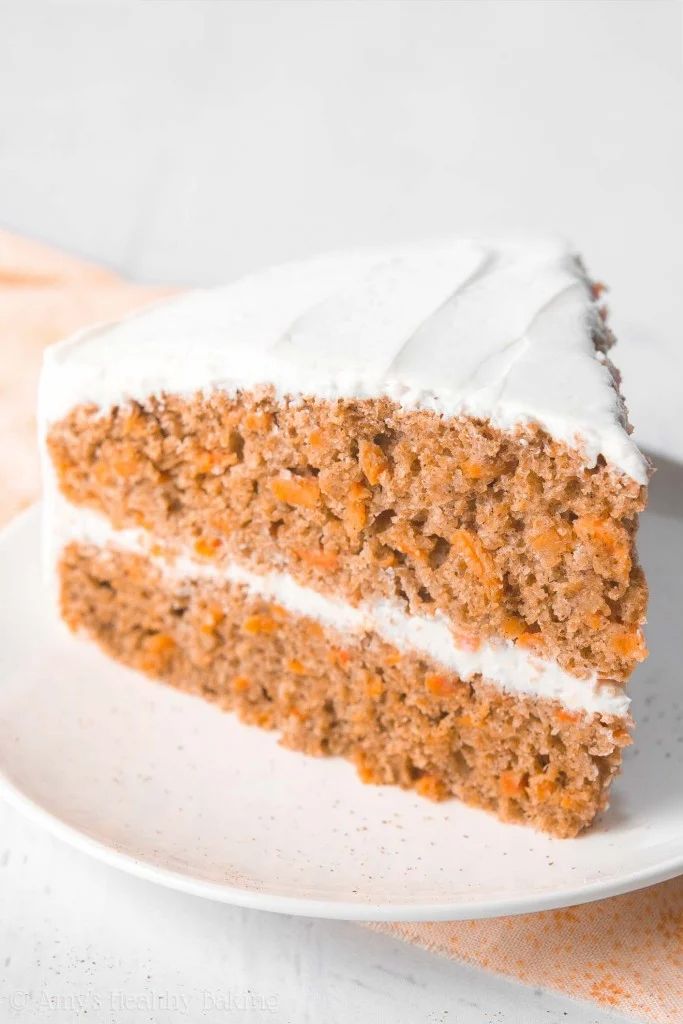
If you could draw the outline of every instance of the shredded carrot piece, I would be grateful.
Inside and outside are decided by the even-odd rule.
[[[167,634],[159,633],[151,636],[147,639],[146,644],[147,649],[151,652],[159,652],[168,651],[176,647],[174,639]]]
[[[243,624],[243,630],[248,633],[254,635],[262,633],[268,634],[274,632],[278,627],[278,623],[270,616],[263,614],[253,614],[246,619]]]
[[[246,414],[244,422],[247,429],[257,432],[265,432],[269,431],[273,423],[273,415],[267,412],[261,411],[253,411]]]
[[[526,632],[527,628],[526,623],[520,617],[510,615],[503,620],[502,627],[502,632],[508,639],[516,640]]]
[[[508,771],[501,774],[499,781],[499,787],[502,795],[506,797],[517,798],[523,794],[523,776],[516,772],[512,771]]]
[[[472,574],[477,577],[485,588],[492,594],[500,592],[501,585],[493,558],[485,548],[477,535],[465,529],[457,529],[451,537],[452,552],[461,557]]]
[[[624,527],[609,519],[603,519],[596,517],[585,516],[577,519],[573,525],[576,535],[585,543],[591,543],[595,545],[605,553],[611,555],[620,565],[624,572],[630,571],[631,563],[629,539],[628,534]]]
[[[526,649],[537,650],[543,646],[543,638],[541,632],[535,632],[527,631],[520,635],[517,640],[518,647],[519,646]]]
[[[358,532],[366,525],[368,516],[367,509],[367,500],[369,497],[369,492],[362,484],[354,483],[349,490],[349,502],[346,508],[344,519],[346,523],[353,532]]]
[[[335,571],[339,566],[339,558],[337,554],[319,549],[307,549],[295,548],[294,553],[298,558],[309,566],[323,570]]]
[[[566,534],[554,528],[551,528],[531,537],[530,541],[530,545],[537,554],[547,556],[557,562],[561,557],[571,546],[571,540],[568,529]]]
[[[347,665],[351,658],[351,655],[349,651],[339,648],[332,647],[329,652],[328,657],[333,664],[337,664],[341,666]]]
[[[381,780],[378,772],[365,755],[361,753],[357,753],[353,759],[358,774],[362,782],[368,784],[378,784]]]
[[[375,700],[380,698],[384,691],[384,687],[382,679],[379,675],[368,673],[366,677],[365,685],[367,696]]]
[[[194,545],[195,552],[202,557],[209,558],[215,557],[221,545],[221,542],[219,538],[199,538]]]
[[[574,712],[564,708],[558,708],[555,714],[555,718],[560,722],[569,724],[577,722],[581,717],[578,712]]]
[[[375,486],[379,481],[383,473],[387,471],[389,467],[389,463],[382,449],[376,443],[366,440],[362,440],[359,445],[359,462],[362,471],[371,486]]]
[[[290,477],[288,478],[276,478],[271,483],[272,491],[277,499],[293,506],[299,506],[311,509],[318,505],[320,497],[320,489],[316,480],[308,477]]]
[[[615,652],[625,658],[632,658],[639,662],[644,660],[647,656],[647,649],[642,632],[638,629],[634,631],[623,631],[616,634],[611,641],[611,645]]]
[[[439,674],[430,674],[425,677],[425,685],[428,692],[435,696],[439,696],[443,697],[452,695],[457,688],[452,678]]]
[[[502,463],[478,463],[471,460],[465,460],[458,465],[465,478],[473,480],[486,479],[492,480],[503,472],[504,466]]]
[[[415,784],[415,789],[419,795],[435,802],[441,801],[447,798],[450,794],[448,789],[443,780],[433,775],[423,775]]]

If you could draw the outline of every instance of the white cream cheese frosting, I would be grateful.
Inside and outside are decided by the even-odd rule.
[[[191,292],[113,324],[95,327],[46,350],[41,389],[41,417],[50,424],[83,402],[104,408],[165,393],[188,394],[219,389],[231,392],[272,384],[279,396],[315,396],[326,399],[388,396],[407,408],[426,408],[448,417],[466,415],[487,418],[503,430],[537,423],[553,437],[580,451],[588,467],[601,455],[613,468],[645,484],[648,465],[627,432],[623,407],[603,355],[594,348],[593,337],[604,330],[587,278],[571,249],[559,241],[498,242],[471,240],[448,240],[388,250],[337,253],[285,265],[243,278],[223,288]]]
[[[234,562],[220,568],[187,555],[181,555],[172,560],[151,555],[150,549],[155,539],[141,530],[130,529],[116,530],[99,513],[74,507],[53,490],[48,489],[44,514],[45,541],[44,549],[47,572],[54,573],[62,548],[71,541],[142,554],[174,581],[202,579],[241,584],[252,594],[280,605],[295,614],[312,618],[342,634],[357,634],[371,630],[402,651],[422,653],[467,681],[479,675],[505,692],[559,701],[567,709],[622,717],[628,713],[630,702],[622,688],[600,682],[595,674],[587,678],[578,678],[567,673],[555,662],[539,658],[509,641],[484,642],[475,650],[459,647],[445,618],[438,615],[429,617],[407,614],[400,605],[389,601],[367,602],[356,607],[301,585],[285,572],[258,574]]]

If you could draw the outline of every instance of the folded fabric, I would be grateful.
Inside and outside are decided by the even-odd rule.
[[[15,513],[36,499],[39,487],[35,416],[37,382],[42,351],[48,344],[89,324],[118,317],[167,293],[171,289],[147,288],[129,284],[115,274],[34,242],[0,231],[0,421],[0,478],[4,482],[0,494],[0,522],[5,522]]]
[[[371,925],[377,930],[414,943],[430,951],[539,987],[553,990],[634,1016],[637,1020],[662,1024],[680,1024],[683,1019],[683,876],[627,895],[565,909],[512,917],[475,921],[385,924]]]

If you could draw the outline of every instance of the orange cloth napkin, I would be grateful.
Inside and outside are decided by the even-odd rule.
[[[654,1024],[682,1024],[683,1020],[683,876],[630,894],[562,910],[479,921],[382,924],[371,927],[416,944],[429,950],[540,988],[551,989]]]
[[[0,231],[0,482],[0,523],[4,523],[15,513],[35,500],[39,486],[35,415],[37,383],[42,351],[45,346],[89,324],[118,317],[166,293],[169,289],[154,289],[131,285],[112,273],[25,239]]]
[[[372,927],[441,954],[527,983],[581,998],[655,1024],[683,1023],[683,877],[635,893],[565,910],[482,921],[376,925]],[[163,294],[165,290],[133,286],[112,273],[12,235],[0,233],[0,523],[34,500],[39,490],[38,463],[35,444],[35,393],[41,351],[45,345],[87,324],[119,316]]]

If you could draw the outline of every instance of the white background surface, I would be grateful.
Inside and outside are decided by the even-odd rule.
[[[651,450],[683,455],[680,425],[683,181],[681,7],[675,0],[440,2],[403,0],[254,2],[17,3],[0,7],[0,223],[105,262],[139,280],[209,283],[288,257],[336,246],[466,231],[559,231],[575,240],[596,275],[610,282],[614,325],[622,340],[618,356],[639,437]],[[0,971],[7,960],[0,996],[28,991],[25,1019],[72,1020],[40,1009],[39,995],[100,994],[103,1010],[92,1004],[87,1019],[117,1022],[244,1019],[290,1021],[598,1021],[609,1017],[446,963],[348,925],[288,920],[217,907],[124,878],[56,844],[2,808],[0,854]],[[190,998],[190,1012],[109,1009],[109,991],[168,993]],[[276,1012],[202,1011],[201,990],[243,993],[248,989],[277,1001]],[[0,1019],[13,1019],[9,1002]]]

